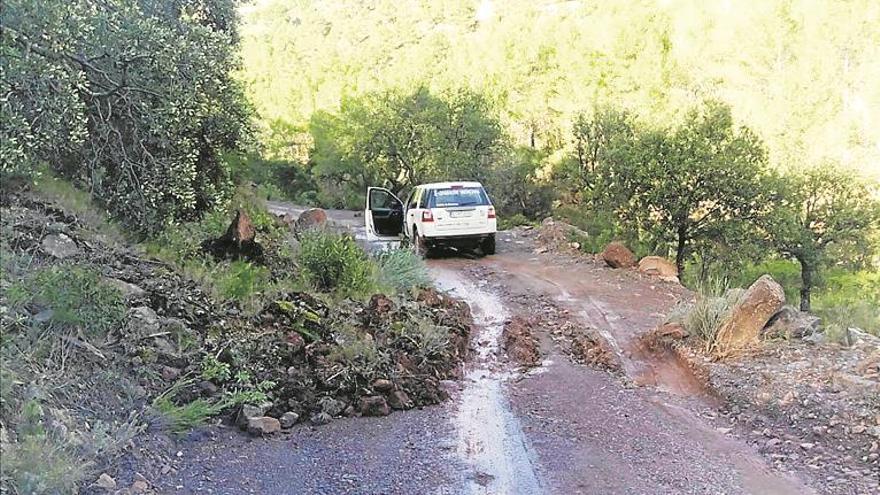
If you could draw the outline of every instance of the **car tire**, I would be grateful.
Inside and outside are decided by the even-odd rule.
[[[413,234],[412,243],[413,252],[419,257],[423,258],[427,258],[429,254],[429,251],[426,240],[421,236],[419,234],[417,229],[414,226],[412,230]]]
[[[491,234],[482,241],[480,246],[482,251],[484,255],[494,255],[496,252],[496,243],[495,234]]]

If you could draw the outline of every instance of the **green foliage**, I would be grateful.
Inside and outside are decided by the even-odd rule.
[[[171,399],[166,396],[159,396],[153,403],[153,407],[162,414],[163,418],[167,421],[168,428],[175,433],[183,433],[191,429],[205,424],[206,420],[218,414],[229,405],[224,402],[211,401],[204,399],[197,399],[191,402],[181,405],[175,404]]]
[[[85,479],[89,465],[81,460],[70,445],[44,433],[22,434],[18,442],[10,443],[4,441],[2,446],[3,468],[3,477],[10,480],[17,493],[42,494],[75,493],[80,483]]]
[[[554,193],[552,185],[538,176],[545,159],[544,153],[528,148],[522,147],[503,154],[499,153],[499,161],[480,175],[496,209],[500,221],[504,222],[505,218],[524,217],[531,220],[540,220],[550,215]]]
[[[745,0],[737,2],[617,2],[561,3],[555,0],[513,0],[477,3],[467,0],[438,2],[348,1],[337,4],[267,0],[246,11],[242,28],[243,78],[248,84],[255,104],[267,127],[281,130],[266,137],[276,147],[286,149],[313,113],[337,109],[344,96],[355,96],[419,82],[438,89],[466,86],[482,92],[495,104],[514,144],[555,151],[565,146],[567,133],[580,110],[594,106],[631,109],[655,123],[674,121],[703,97],[717,95],[767,143],[772,163],[812,163],[828,156],[867,168],[880,178],[880,155],[876,146],[880,92],[875,88],[879,67],[875,50],[880,42],[874,1],[820,2],[809,0]]]
[[[676,263],[681,273],[685,261],[696,245],[722,238],[730,232],[743,228],[760,214],[761,177],[765,173],[766,159],[762,145],[747,128],[735,129],[729,107],[714,102],[707,102],[688,113],[680,124],[670,129],[646,127],[621,114],[603,113],[596,117],[598,122],[580,121],[576,156],[578,180],[586,185],[585,196],[605,206],[623,221],[637,226],[676,253]]]
[[[229,364],[221,361],[215,357],[207,354],[203,359],[201,365],[201,377],[206,380],[213,381],[220,383],[225,382],[231,378],[231,369]]]
[[[570,205],[561,206],[554,211],[555,216],[585,232],[587,236],[572,234],[571,241],[580,243],[580,251],[593,254],[601,252],[609,242],[616,240],[622,241],[637,257],[652,254],[653,250],[649,246],[649,235],[644,233],[641,237],[637,230],[622,222],[616,214],[603,208],[599,205],[592,204]]]
[[[139,231],[155,232],[172,219],[191,218],[228,197],[229,173],[219,156],[223,150],[241,148],[247,138],[249,112],[238,84],[229,76],[236,63],[237,34],[234,3],[228,0],[184,1],[170,5],[160,0],[112,1],[98,9],[90,0],[60,1],[13,0],[5,3],[0,44],[4,62],[0,88],[3,98],[0,134],[2,175],[30,175],[43,161],[66,177],[83,184],[115,214]]]
[[[388,287],[400,293],[406,292],[415,288],[428,286],[431,281],[424,260],[409,249],[395,249],[381,254],[377,259],[378,269],[378,281],[381,286]]]
[[[270,200],[283,200],[292,201],[298,204],[311,204],[315,202],[311,199],[317,192],[318,187],[309,168],[293,161],[278,159],[268,159],[253,153],[246,154],[230,154],[225,158],[230,167],[233,180],[240,184],[254,183],[259,186],[258,195],[261,199]]]
[[[67,265],[58,265],[40,269],[30,278],[11,289],[7,296],[13,307],[27,305],[51,311],[50,324],[63,328],[79,329],[90,335],[100,336],[119,326],[124,318],[126,309],[122,295],[119,290],[103,281],[98,273],[86,268]]]
[[[234,261],[225,268],[215,281],[219,288],[221,295],[225,298],[233,300],[242,301],[267,287],[269,280],[270,274],[268,269],[245,261]]]
[[[846,247],[858,247],[861,254],[869,257],[878,249],[871,241],[871,237],[878,227],[880,220],[880,202],[873,195],[870,187],[860,181],[854,173],[831,165],[822,165],[804,170],[793,171],[786,176],[777,178],[775,183],[776,191],[772,209],[764,219],[764,227],[770,242],[783,255],[798,261],[801,266],[801,309],[810,310],[811,290],[817,282],[818,273],[822,266],[828,263],[828,253],[831,246],[844,247],[837,250],[837,254],[846,253]]]
[[[322,231],[311,231],[302,235],[298,262],[303,274],[307,281],[321,291],[331,291],[344,295],[361,295],[373,288],[374,265],[351,236]]]
[[[309,128],[314,141],[314,149],[310,158],[314,164],[314,173],[321,181],[344,185],[361,195],[367,186],[384,185],[399,193],[408,187],[435,180],[455,180],[479,178],[492,162],[502,145],[502,133],[500,123],[493,115],[488,101],[477,93],[462,90],[438,95],[421,86],[412,92],[396,90],[343,99],[338,113],[319,112],[312,116]],[[353,203],[347,207],[359,207]]]

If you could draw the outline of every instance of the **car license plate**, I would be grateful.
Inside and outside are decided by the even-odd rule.
[[[470,211],[454,211],[450,212],[450,217],[455,218],[470,217],[472,212]]]

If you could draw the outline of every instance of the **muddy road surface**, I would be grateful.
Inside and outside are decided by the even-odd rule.
[[[179,455],[181,467],[156,484],[166,493],[361,494],[804,494],[814,493],[797,474],[773,471],[755,450],[712,426],[719,403],[675,356],[650,354],[639,346],[637,337],[653,328],[685,293],[680,286],[645,277],[630,271],[612,270],[591,261],[534,253],[531,247],[509,234],[499,236],[499,255],[482,258],[450,253],[428,263],[437,286],[469,302],[478,327],[471,343],[473,351],[462,382],[452,385],[452,399],[443,405],[395,413],[387,417],[340,419],[322,427],[300,426],[284,436],[257,440],[229,428],[216,428],[183,443]],[[513,320],[530,322],[524,328],[538,358],[527,366],[507,356],[505,327]],[[601,359],[585,364],[573,343],[585,331],[601,342]]]

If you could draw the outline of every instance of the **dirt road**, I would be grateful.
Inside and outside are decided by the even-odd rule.
[[[614,271],[592,262],[571,260],[548,254],[534,254],[529,245],[509,235],[499,238],[499,254],[485,258],[450,256],[428,262],[437,285],[469,302],[479,327],[473,342],[473,357],[451,401],[441,406],[392,414],[388,417],[342,419],[321,427],[301,426],[284,438],[253,439],[226,428],[210,430],[213,440],[193,439],[180,448],[180,466],[159,485],[168,493],[328,493],[376,494],[415,493],[485,494],[794,494],[813,493],[796,476],[772,471],[756,451],[713,427],[716,403],[689,371],[671,356],[654,356],[640,349],[635,338],[655,326],[684,293],[679,286],[653,280],[628,271]],[[532,337],[539,343],[540,365],[525,370],[507,358],[500,344],[504,323],[515,317],[530,318]],[[619,373],[576,363],[570,352],[570,329],[592,329],[604,338],[620,365]]]

